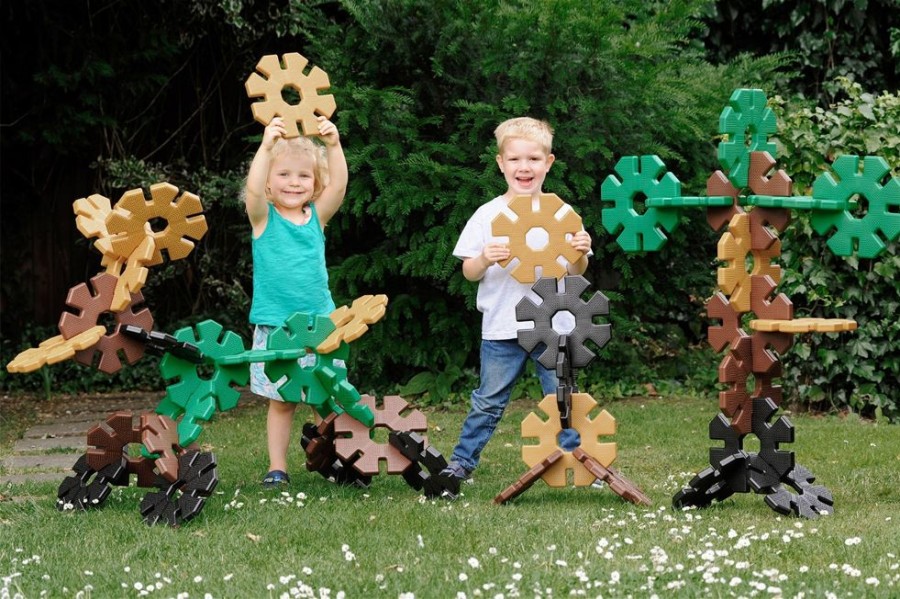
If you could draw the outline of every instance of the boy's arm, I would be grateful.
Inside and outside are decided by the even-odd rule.
[[[484,276],[488,268],[497,262],[508,258],[511,253],[507,244],[494,242],[490,242],[484,246],[482,253],[476,256],[464,259],[462,268],[464,276],[467,280],[475,282],[481,280]]]
[[[587,232],[582,230],[574,235],[570,241],[572,247],[582,253],[581,257],[575,262],[567,265],[567,272],[571,275],[581,275],[586,271],[588,264],[588,254],[591,248],[591,237]]]
[[[283,137],[286,132],[283,121],[280,117],[275,117],[265,129],[262,140],[249,168],[246,183],[244,198],[245,206],[251,225],[255,228],[264,225],[268,214],[268,201],[266,195],[266,188],[270,163],[270,150],[279,138]]]
[[[348,168],[341,144],[338,131],[335,125],[324,117],[318,116],[319,134],[326,147],[326,157],[329,173],[329,181],[316,201],[316,209],[320,223],[323,228],[338,211],[344,200],[348,182]]]

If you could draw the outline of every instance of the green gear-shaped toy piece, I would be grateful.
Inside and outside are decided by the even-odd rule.
[[[330,390],[333,399],[340,406],[340,410],[334,410],[338,413],[342,411],[369,427],[373,427],[375,423],[375,417],[371,409],[366,405],[360,402],[361,396],[357,390],[346,378],[346,369],[333,365],[333,359],[331,364],[324,364],[315,372],[320,382]],[[346,347],[345,353],[349,354],[349,347],[346,343],[342,343],[340,348],[331,355],[341,352]]]
[[[229,365],[219,365],[215,361],[229,355],[238,354],[244,352],[244,346],[240,336],[231,331],[225,331],[220,324],[212,320],[207,320],[196,325],[196,331],[190,327],[180,329],[173,335],[179,341],[186,341],[199,348],[204,357],[204,365],[192,363],[167,352],[160,362],[160,371],[165,379],[179,378],[178,382],[168,386],[166,395],[157,408],[156,413],[175,418],[186,410],[192,397],[214,396],[218,410],[225,411],[232,409],[237,405],[240,394],[232,385],[246,385],[249,379],[249,368],[247,364]],[[200,373],[200,369],[212,367],[214,371],[211,377],[205,378]]]
[[[178,442],[180,446],[185,447],[196,441],[202,431],[202,427],[197,421],[209,421],[216,411],[216,399],[215,395],[208,393],[203,393],[203,388],[205,385],[198,388],[199,394],[194,394],[188,401],[185,407],[184,415],[178,423],[177,428],[179,441]]]
[[[346,359],[349,355],[349,346],[343,344],[335,351],[327,355],[319,354],[314,349],[337,328],[328,316],[310,314],[298,312],[291,315],[285,322],[285,326],[270,333],[267,342],[267,350],[282,350],[301,349],[315,358],[315,363],[309,366],[301,366],[296,359],[278,360],[266,364],[265,372],[269,379],[278,382],[283,376],[288,378],[278,389],[279,394],[289,403],[305,403],[312,406],[322,416],[328,415],[331,411],[342,412],[334,400],[332,390],[316,374],[322,367],[332,367],[339,377],[346,379],[346,368],[334,364],[335,359]]]
[[[720,165],[726,170],[730,181],[739,189],[748,186],[750,159],[750,153],[766,151],[775,159],[777,152],[776,145],[768,140],[768,135],[776,133],[777,125],[776,115],[767,105],[767,99],[763,90],[742,88],[734,90],[727,105],[720,114],[719,123],[719,132],[728,135],[728,140],[720,142],[718,146],[718,157]]]
[[[616,240],[624,250],[630,252],[659,250],[667,240],[665,233],[675,231],[679,221],[679,209],[650,207],[641,215],[635,210],[634,202],[640,193],[649,198],[672,198],[680,196],[681,184],[673,174],[667,172],[664,163],[655,155],[622,157],[614,167],[621,180],[610,174],[603,182],[601,188],[601,199],[606,202],[613,202],[615,206],[602,209],[602,224],[612,234],[620,232]]]
[[[813,184],[813,198],[837,201],[843,208],[837,211],[814,210],[811,216],[811,226],[820,234],[827,234],[833,227],[837,231],[827,240],[827,245],[836,256],[851,256],[854,250],[854,241],[858,241],[858,255],[863,258],[873,258],[879,255],[889,243],[900,237],[900,214],[896,210],[900,205],[900,179],[892,177],[882,186],[881,182],[890,171],[888,163],[881,157],[869,156],[863,157],[863,170],[859,171],[859,155],[842,155],[831,166],[841,180],[837,181],[828,171],[819,176]],[[851,198],[857,194],[864,197],[868,203],[866,214],[857,219],[849,210]]]

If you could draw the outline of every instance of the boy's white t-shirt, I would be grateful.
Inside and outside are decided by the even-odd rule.
[[[511,260],[505,268],[496,263],[490,266],[483,277],[479,282],[477,294],[477,309],[483,314],[482,327],[482,340],[498,340],[515,339],[519,330],[533,328],[532,323],[521,323],[516,320],[515,311],[516,306],[522,298],[526,296],[538,305],[544,301],[531,290],[533,283],[521,283],[510,275],[518,260]],[[488,242],[508,242],[508,237],[497,237],[492,234],[492,220],[503,211],[513,220],[517,218],[516,214],[508,208],[508,204],[504,196],[499,196],[479,207],[467,222],[453,251],[453,255],[462,260],[480,255]],[[558,314],[553,326],[570,331],[575,325],[574,317],[569,313]],[[560,257],[560,263],[565,264],[565,260]]]

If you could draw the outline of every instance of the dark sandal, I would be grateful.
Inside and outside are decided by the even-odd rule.
[[[288,485],[290,482],[290,478],[286,472],[278,470],[274,470],[267,473],[267,474],[263,479],[261,484],[265,488],[275,488]]]

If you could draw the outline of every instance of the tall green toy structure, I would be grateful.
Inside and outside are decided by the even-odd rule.
[[[710,422],[709,437],[723,445],[710,448],[710,465],[699,473],[673,499],[674,507],[704,507],[738,493],[754,492],[765,495],[765,502],[776,512],[810,518],[834,511],[831,491],[815,482],[813,474],[795,462],[794,453],[780,446],[794,441],[794,426],[784,415],[773,420],[782,399],[782,389],[776,382],[783,372],[779,355],[790,349],[793,333],[852,331],[858,326],[850,319],[795,318],[791,301],[782,293],[774,294],[783,272],[774,262],[781,254],[780,234],[791,221],[791,210],[811,210],[811,224],[817,233],[831,235],[826,245],[838,256],[875,257],[900,235],[900,180],[890,177],[887,162],[878,157],[840,156],[832,166],[834,173],[823,173],[814,183],[811,196],[792,196],[792,180],[783,170],[775,170],[776,147],[767,137],[776,132],[776,119],[761,89],[737,89],[720,115],[718,131],[728,137],[717,146],[721,168],[707,179],[707,196],[683,196],[679,182],[657,156],[623,157],[601,186],[602,201],[613,204],[602,210],[603,225],[628,252],[659,250],[678,223],[680,210],[690,207],[706,208],[708,223],[717,232],[727,226],[718,243],[718,291],[707,303],[707,316],[719,323],[708,328],[709,343],[718,351],[726,352],[719,366],[718,380],[729,387],[718,395],[720,412]],[[759,452],[744,451],[744,440],[750,433],[759,439]],[[857,196],[866,201],[863,216],[854,216]],[[646,198],[644,213],[635,210],[635,200],[642,195]]]
[[[153,319],[140,294],[151,266],[187,257],[208,229],[200,198],[165,182],[151,186],[149,200],[142,189],[128,190],[114,206],[98,193],[73,202],[77,228],[103,255],[101,264],[107,271],[71,289],[65,302],[74,312],[65,311],[59,320],[59,335],[21,353],[6,366],[10,373],[24,373],[71,358],[110,374],[138,360],[147,352],[161,354],[160,372],[169,383],[165,394],[153,413],[115,412],[87,432],[88,451],[73,466],[74,475],[65,478],[56,493],[59,510],[86,510],[102,506],[114,486],[128,486],[133,473],[139,486],[156,488],[144,496],[139,509],[146,523],[176,526],[197,517],[218,483],[216,457],[195,445],[204,425],[215,413],[235,409],[241,396],[236,387],[248,384],[250,363],[264,363],[267,376],[278,384],[278,392],[287,402],[310,404],[321,422],[304,426],[301,442],[307,458],[307,468],[334,482],[366,487],[385,462],[388,474],[401,474],[410,486],[430,497],[457,495],[460,482],[441,473],[447,462],[427,441],[425,416],[397,396],[386,396],[380,406],[374,397],[361,395],[348,380],[343,362],[350,356],[350,345],[386,314],[386,295],[365,295],[325,315],[295,313],[269,335],[265,350],[246,350],[241,337],[211,319],[169,334],[153,330]],[[285,55],[285,70],[274,56],[263,57],[257,68],[269,77],[268,82],[255,73],[247,81],[248,94],[267,96],[253,107],[258,120],[281,115],[292,121],[295,136],[299,135],[298,120],[308,132],[315,113],[332,114],[334,98],[316,93],[329,85],[327,75],[316,67],[307,76],[302,72],[308,61],[298,54]],[[301,92],[298,105],[286,105],[279,92],[286,85]],[[374,428],[388,429],[388,443],[375,442]],[[100,320],[108,315],[109,329]]]

